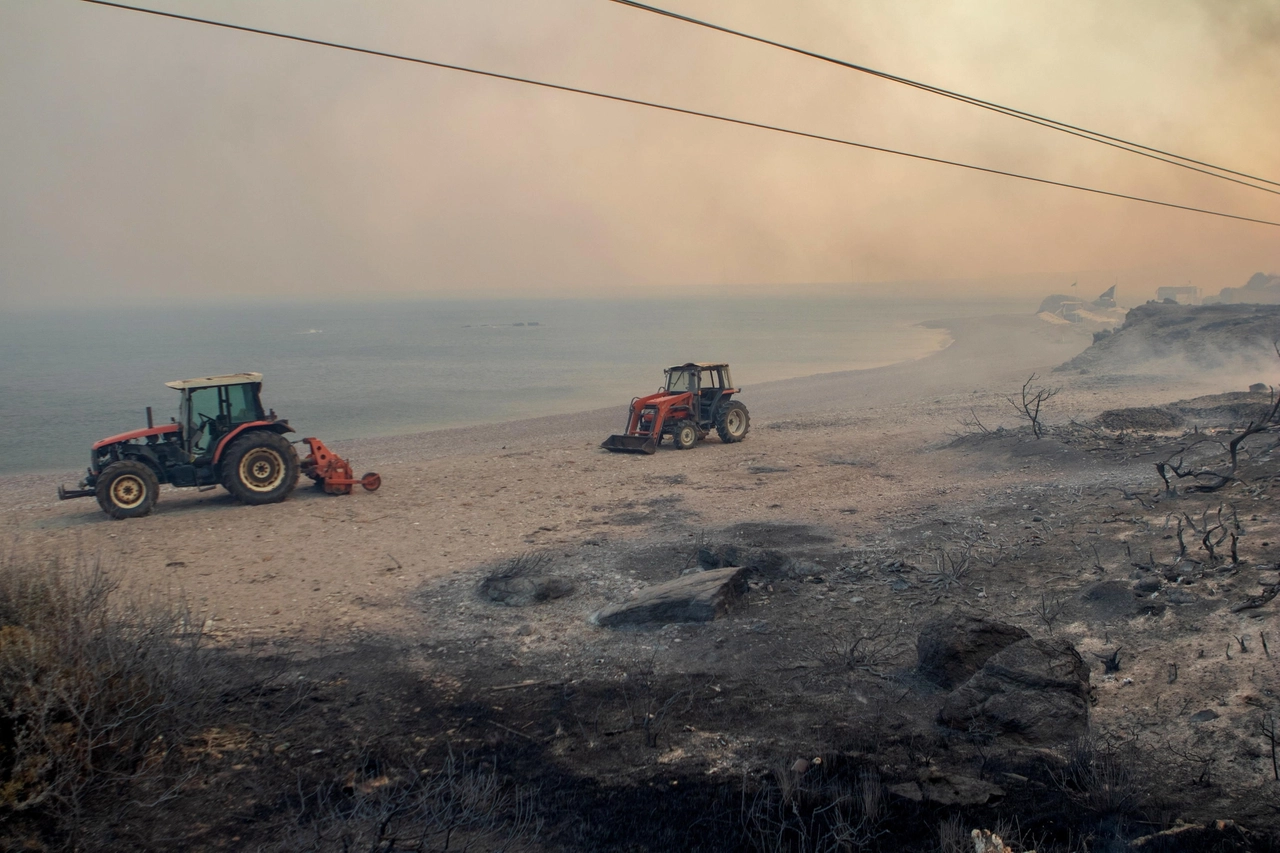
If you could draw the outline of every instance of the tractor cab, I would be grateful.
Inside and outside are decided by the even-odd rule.
[[[262,409],[260,397],[262,373],[242,373],[236,374],[166,382],[166,386],[180,391],[182,395],[178,419],[183,447],[193,459],[205,456],[218,444],[220,439],[246,424],[268,420]]]
[[[735,443],[744,439],[749,427],[749,417],[746,406],[731,397],[740,391],[733,387],[728,365],[724,363],[686,363],[665,369],[665,385],[654,394],[634,399],[629,409],[626,432],[608,437],[601,446],[610,451],[653,454],[665,436],[670,436],[678,449],[688,449],[715,430],[724,444]]]
[[[734,391],[728,365],[723,363],[689,363],[665,369],[666,381],[665,391],[668,395],[686,393],[692,394],[699,402],[698,420],[702,423],[712,422],[716,411],[723,399]]]

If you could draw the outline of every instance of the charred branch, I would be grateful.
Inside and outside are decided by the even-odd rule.
[[[1019,398],[1009,397],[1005,398],[1018,414],[1030,421],[1033,433],[1036,439],[1042,438],[1045,430],[1041,418],[1041,411],[1044,404],[1059,393],[1060,388],[1048,388],[1041,386],[1032,386],[1038,376],[1033,372],[1022,387]]]

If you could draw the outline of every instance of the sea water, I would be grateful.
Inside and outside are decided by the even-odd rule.
[[[289,420],[300,433],[333,441],[504,421],[615,406],[622,412],[632,397],[658,388],[664,367],[691,361],[727,361],[738,387],[817,373],[864,368],[919,357],[943,345],[945,333],[917,325],[925,319],[998,311],[992,304],[893,301],[841,296],[705,297],[672,299],[474,300],[127,308],[6,312],[0,316],[0,474],[84,468],[93,440],[145,425],[145,406],[153,406],[157,424],[177,415],[178,393],[162,386],[168,380],[247,371],[264,373],[263,404]]]

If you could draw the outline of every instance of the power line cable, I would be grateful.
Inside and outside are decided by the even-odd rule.
[[[276,38],[463,73],[639,106],[831,143],[990,174],[1158,206],[1280,228],[1279,222],[1131,195],[955,161],[772,125],[591,90],[383,51],[203,18],[102,0],[80,0],[86,3]]]
[[[1280,190],[1256,185],[1253,181],[1280,187],[1279,182],[1241,172],[1063,122],[1044,116],[988,101],[809,50],[632,0],[609,0],[618,4],[784,50],[952,99],[1044,127],[1186,169],[1262,191],[1280,195]]]

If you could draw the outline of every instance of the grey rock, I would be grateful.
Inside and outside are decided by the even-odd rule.
[[[821,576],[827,571],[824,567],[811,561],[797,559],[788,561],[785,567],[787,576],[793,578],[808,578],[822,580]]]
[[[1135,615],[1138,609],[1132,589],[1125,581],[1111,580],[1095,582],[1085,587],[1080,594],[1080,598],[1093,618],[1104,621]]]
[[[918,672],[943,687],[952,687],[963,682],[977,672],[990,657],[1010,645],[1030,636],[1026,631],[1016,626],[958,612],[926,624],[917,638]]]
[[[521,607],[561,598],[572,593],[574,588],[570,581],[557,577],[521,574],[512,575],[493,575],[482,581],[478,588],[478,593],[481,598],[496,603],[513,607]]]
[[[917,803],[923,801],[923,793],[919,785],[915,782],[904,782],[885,786],[885,790],[891,794]]]
[[[1213,721],[1219,717],[1219,714],[1211,709],[1206,709],[1193,714],[1189,717],[1189,721],[1193,723],[1201,723]]]
[[[1163,583],[1162,579],[1157,576],[1148,576],[1138,580],[1134,583],[1132,588],[1135,594],[1144,595],[1149,595],[1158,591],[1162,587]]]
[[[925,801],[941,805],[959,805],[963,806],[984,805],[995,799],[1003,798],[1005,792],[1001,787],[975,778],[959,776],[945,776],[921,781],[920,786],[922,797]]]
[[[1193,604],[1199,599],[1195,594],[1185,590],[1175,588],[1167,591],[1165,597],[1168,602],[1175,605],[1182,605]]]
[[[944,725],[977,734],[1004,736],[1030,744],[1061,743],[1083,735],[1088,728],[1089,669],[1069,641],[1050,639],[1025,639],[1010,645],[987,660],[983,667],[944,701],[938,720]]]
[[[725,614],[736,600],[746,593],[748,569],[744,567],[726,567],[683,576],[672,581],[643,589],[632,600],[603,608],[589,616],[589,622],[603,627],[650,626],[686,622],[709,622]]]

